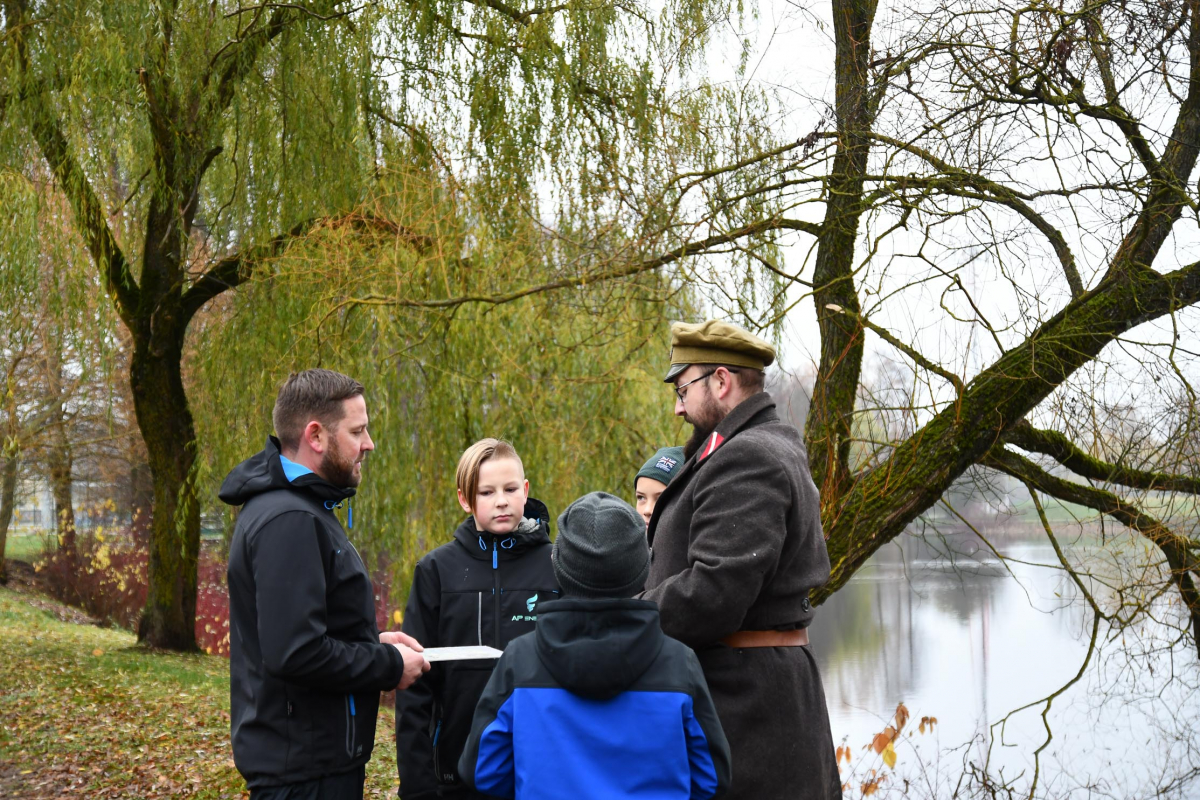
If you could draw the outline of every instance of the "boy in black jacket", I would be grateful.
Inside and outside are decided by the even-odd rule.
[[[503,649],[512,639],[533,630],[542,602],[558,597],[559,592],[550,559],[549,514],[544,504],[528,497],[528,485],[519,456],[510,443],[488,437],[469,447],[460,459],[456,476],[458,500],[470,515],[455,531],[453,540],[426,555],[416,567],[401,629],[428,647],[487,645]],[[463,799],[480,797],[462,784],[456,770],[477,701],[496,662],[490,660],[441,662],[412,690],[397,695],[396,720],[397,762],[403,800],[437,797]]]
[[[580,498],[562,514],[552,559],[565,598],[544,606],[535,632],[512,641],[497,665],[479,703],[458,770],[468,784],[487,794],[519,800],[646,798],[657,800],[707,800],[725,792],[730,780],[730,752],[695,653],[662,633],[655,603],[631,598],[645,585],[650,559],[641,518],[625,501],[599,491]]]

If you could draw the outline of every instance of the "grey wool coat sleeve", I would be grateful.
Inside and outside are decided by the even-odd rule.
[[[776,570],[787,530],[786,511],[793,501],[783,467],[777,458],[755,446],[754,436],[743,434],[730,439],[709,456],[693,481],[692,512],[686,568],[646,592],[644,597],[659,603],[664,633],[694,647],[712,643],[743,628],[745,617]]]
[[[808,470],[807,452],[795,427],[779,418],[770,395],[764,392],[742,402],[715,429],[720,443],[693,456],[662,494],[648,530],[652,552],[652,563],[643,598],[659,603],[664,633],[695,648],[711,645],[735,631],[804,628],[814,616],[807,594],[828,579],[830,566],[821,527],[819,496]]]

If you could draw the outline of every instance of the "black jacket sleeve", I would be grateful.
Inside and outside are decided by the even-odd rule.
[[[306,511],[283,513],[263,524],[250,543],[259,639],[265,670],[274,677],[306,686],[332,692],[385,691],[395,687],[403,675],[403,659],[395,647],[377,642],[350,642],[334,639],[326,634],[326,572],[322,557],[316,520]]]
[[[396,721],[397,767],[401,784],[401,796],[406,800],[435,796],[438,782],[434,767],[433,744],[431,725],[436,703],[441,695],[443,669],[436,663],[429,673],[406,690],[396,694]],[[439,647],[438,622],[440,607],[440,583],[435,566],[424,560],[417,563],[407,603],[401,630],[417,639],[425,647]]]

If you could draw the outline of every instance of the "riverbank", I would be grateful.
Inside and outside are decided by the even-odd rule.
[[[33,594],[0,588],[0,705],[0,796],[7,798],[200,798],[213,800],[248,796],[233,763],[229,745],[228,660],[216,656],[157,653],[137,648],[133,633],[89,624],[81,613]],[[394,797],[397,786],[392,713],[385,709],[380,713],[375,754],[368,768],[367,797]]]

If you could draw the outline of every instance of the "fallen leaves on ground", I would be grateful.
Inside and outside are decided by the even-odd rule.
[[[0,588],[0,697],[0,796],[7,798],[198,798],[214,800],[249,796],[233,763],[229,740],[228,661],[216,656],[167,654],[138,648],[132,633],[61,621],[43,598],[33,608],[28,596]],[[367,797],[394,797],[397,786],[392,715],[381,710],[374,757],[368,766]]]

